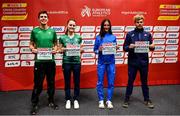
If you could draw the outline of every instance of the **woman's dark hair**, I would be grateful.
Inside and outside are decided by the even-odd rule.
[[[40,18],[40,15],[43,14],[47,14],[48,17],[48,15],[47,11],[43,10],[38,13],[38,18]]]
[[[74,19],[69,19],[67,22],[67,26],[69,22],[72,21],[76,22],[76,20]],[[68,28],[66,26],[66,29],[65,34],[68,35]]]
[[[101,22],[101,26],[100,33],[99,34],[101,38],[103,38],[107,32],[105,32],[104,27],[104,23],[107,21],[108,22],[110,27],[108,31],[109,34],[112,34],[111,25],[111,23],[109,19],[105,19]]]

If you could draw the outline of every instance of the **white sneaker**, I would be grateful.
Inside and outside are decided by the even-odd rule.
[[[79,109],[79,104],[77,100],[74,100],[74,109]]]
[[[65,108],[67,109],[71,109],[71,102],[72,101],[68,100],[66,102]]]
[[[108,109],[113,109],[113,105],[111,101],[107,101],[106,104]]]
[[[104,109],[105,108],[104,101],[102,100],[100,101],[99,102],[99,108]]]

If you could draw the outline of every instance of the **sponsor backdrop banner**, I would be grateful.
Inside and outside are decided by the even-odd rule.
[[[35,1],[29,0],[1,0],[0,17],[1,17],[0,54],[0,90],[3,91],[32,89],[33,85],[33,74],[34,56],[29,49],[30,33],[33,28],[39,25],[38,22],[37,15],[40,10],[47,10],[49,14],[49,24],[57,33],[58,37],[64,33],[66,23],[69,18],[74,18],[77,22],[76,32],[81,35],[83,39],[82,43],[85,51],[81,56],[82,61],[81,82],[81,88],[92,88],[96,87],[97,76],[96,71],[97,57],[93,52],[93,48],[95,37],[100,32],[100,23],[105,18],[109,18],[112,23],[112,29],[117,38],[117,42],[120,47],[115,55],[116,59],[116,75],[115,86],[126,86],[127,82],[127,53],[124,52],[122,48],[126,33],[134,29],[134,25],[132,19],[135,14],[140,13],[145,16],[145,30],[152,33],[153,41],[156,46],[155,51],[149,53],[150,64],[149,75],[149,85],[172,84],[180,84],[180,72],[179,37],[180,23],[179,19],[180,15],[180,0],[101,0],[92,1],[90,0],[42,0]],[[57,54],[55,55],[57,67],[56,74],[56,88],[63,88],[64,83],[61,64],[62,62],[62,54]],[[135,85],[140,85],[139,73],[136,82],[135,80]],[[107,86],[107,79],[105,79],[105,86]],[[46,87],[46,83],[44,83],[44,87]]]

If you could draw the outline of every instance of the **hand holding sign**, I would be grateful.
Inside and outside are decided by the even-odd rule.
[[[51,60],[52,58],[52,48],[38,48],[37,51],[38,51],[37,54],[37,59],[40,60]]]
[[[134,52],[137,53],[148,53],[149,51],[149,41],[136,41],[135,44],[135,48]]]
[[[153,48],[152,49],[156,47],[154,46],[156,45],[153,44],[149,45],[149,48]]]
[[[76,45],[68,44],[66,46],[66,56],[80,56],[80,45]]]
[[[135,44],[131,44],[130,43],[129,48],[135,48]]]
[[[36,53],[34,54],[38,53],[38,50],[34,48],[32,49],[32,53]]]
[[[105,55],[116,54],[116,43],[104,43],[102,46],[102,54]]]

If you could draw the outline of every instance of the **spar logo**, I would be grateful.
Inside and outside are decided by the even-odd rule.
[[[95,63],[95,59],[91,59],[89,60],[82,60],[81,64],[82,62],[82,65],[94,65]]]
[[[28,39],[29,41],[30,37],[30,33],[26,34],[21,34],[23,33],[19,34],[19,39],[21,40]]]
[[[34,66],[34,61],[22,61],[21,64],[22,67],[29,67]]]
[[[3,27],[2,29],[2,33],[13,33],[17,32],[18,27],[14,26],[10,26],[6,27]]]
[[[85,5],[81,12],[81,16],[84,17],[86,16],[89,17],[91,16],[91,8],[89,8],[89,7]]]

